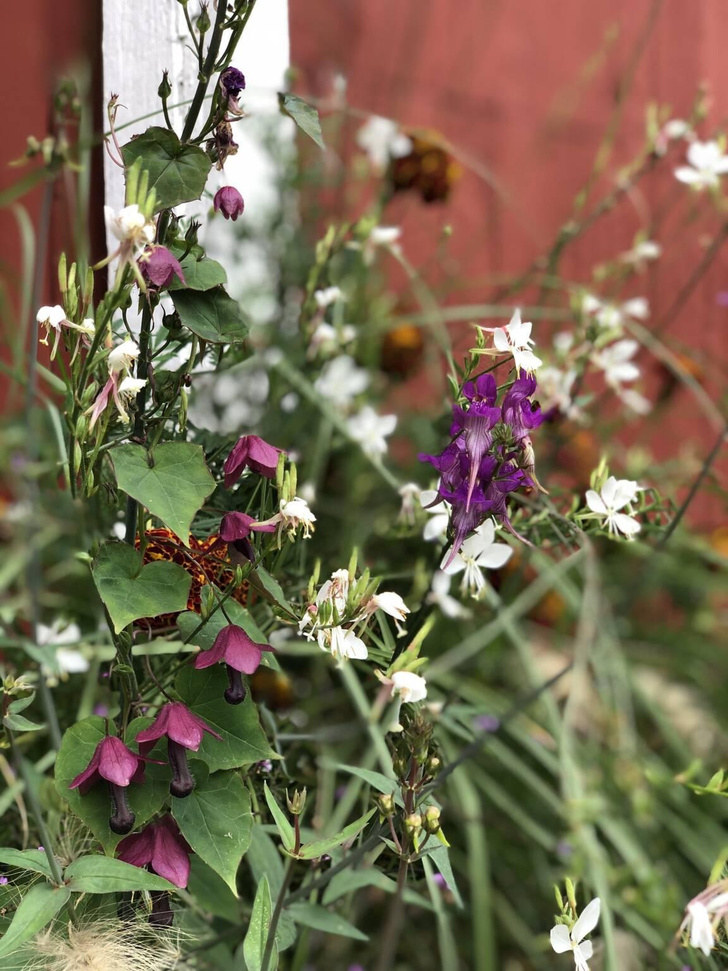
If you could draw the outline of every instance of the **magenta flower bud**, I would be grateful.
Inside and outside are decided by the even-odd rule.
[[[259,437],[254,435],[247,435],[241,437],[228,455],[224,465],[225,479],[225,488],[231,488],[237,481],[246,467],[259,474],[271,479],[275,477],[278,461],[278,455],[284,451],[269,444]]]
[[[112,831],[120,835],[130,832],[134,825],[135,817],[128,807],[125,789],[133,782],[140,784],[144,782],[145,762],[150,760],[131,751],[117,736],[107,736],[100,741],[95,750],[89,765],[69,785],[69,789],[79,788],[82,795],[100,780],[107,781],[112,805],[112,814],[109,821],[109,825]]]
[[[262,652],[273,650],[268,644],[256,644],[241,627],[231,624],[221,629],[215,639],[212,648],[197,655],[194,661],[194,667],[198,669],[206,668],[221,661],[226,664],[229,682],[229,687],[224,694],[225,700],[232,704],[239,704],[245,699],[245,689],[240,672],[251,675],[256,671],[262,659]]]
[[[242,196],[238,190],[231,186],[222,186],[216,193],[213,202],[214,210],[222,213],[225,219],[236,221],[239,215],[242,215],[244,211],[244,201]]]
[[[180,263],[166,247],[158,245],[148,246],[139,260],[139,267],[146,282],[158,290],[168,287],[176,275],[184,286],[185,280]]]
[[[226,513],[222,520],[219,529],[219,537],[228,544],[228,551],[234,563],[240,562],[242,557],[252,562],[255,558],[255,552],[249,537],[251,531],[258,532],[274,532],[276,528],[276,523],[257,523],[254,518],[244,513],[236,512]]]
[[[195,783],[187,763],[186,750],[198,751],[205,731],[221,741],[221,736],[210,728],[206,723],[192,712],[182,702],[170,702],[162,707],[153,723],[146,729],[142,730],[136,738],[140,751],[144,754],[151,749],[159,738],[166,736],[168,740],[167,747],[169,762],[173,772],[173,776],[170,786],[170,794],[183,799],[193,791]]]
[[[135,866],[148,869],[180,888],[185,888],[189,879],[190,867],[189,854],[193,851],[180,832],[177,823],[169,814],[156,822],[148,825],[140,832],[129,836],[120,842],[117,848],[117,855],[120,860]]]

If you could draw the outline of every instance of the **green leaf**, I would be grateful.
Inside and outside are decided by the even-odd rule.
[[[63,907],[70,897],[70,890],[66,887],[55,888],[46,883],[40,883],[31,887],[20,902],[8,929],[0,940],[0,956],[2,957],[13,952],[43,929]]]
[[[343,870],[335,875],[325,889],[322,900],[323,905],[329,905],[344,896],[366,887],[372,887],[393,894],[397,892],[397,885],[395,881],[374,867],[365,869],[351,870]],[[410,888],[405,888],[404,899],[408,904],[430,910],[434,909],[431,903]]]
[[[94,581],[101,599],[104,603],[114,624],[114,629],[118,633],[134,620],[186,609],[192,578],[177,562],[157,561],[143,565],[142,555],[127,543],[113,542],[103,545],[97,554],[91,568]]]
[[[59,794],[90,829],[109,855],[123,837],[111,832],[108,821],[112,813],[110,798],[106,784],[102,781],[93,786],[85,795],[81,795],[78,789],[68,790],[69,784],[89,763],[98,744],[106,734],[106,721],[98,716],[89,716],[65,732],[55,765],[55,785]],[[135,814],[137,827],[148,821],[162,806],[168,794],[169,776],[169,767],[147,764],[145,772],[146,777],[143,785],[131,784],[127,789],[127,799],[130,809]]]
[[[288,93],[278,93],[279,106],[282,113],[291,117],[301,131],[308,135],[321,149],[325,148],[317,109],[295,95]]]
[[[373,809],[347,826],[336,835],[309,843],[302,847],[299,856],[304,859],[314,859],[326,854],[331,850],[355,837],[365,826],[377,809]]]
[[[117,859],[101,856],[84,856],[73,861],[64,872],[64,880],[68,881],[67,886],[71,891],[100,894],[141,890],[174,892],[177,888],[165,879],[144,869]]]
[[[21,712],[31,705],[35,699],[35,692],[25,697],[21,697],[13,699],[7,706],[7,712],[10,714],[17,714]]]
[[[222,878],[236,896],[236,875],[240,862],[250,843],[252,820],[249,793],[240,778],[232,772],[223,772],[209,777],[204,784],[198,784],[190,795],[182,799],[172,798],[172,813],[183,835],[198,855]]]
[[[464,904],[455,879],[450,860],[448,848],[440,844],[432,845],[434,841],[429,841],[424,848],[432,861],[444,879],[458,907],[463,908]]]
[[[189,532],[192,521],[205,500],[215,490],[215,481],[207,468],[201,446],[180,442],[171,442],[155,446],[150,455],[141,445],[131,444],[121,445],[110,451],[119,488],[146,507],[150,513],[158,518],[187,545],[189,541]]]
[[[52,872],[45,852],[37,849],[19,850],[8,847],[0,847],[0,863],[23,870],[36,872],[45,875],[48,879],[52,879]]]
[[[243,954],[247,971],[261,971],[271,918],[271,912],[272,908],[270,890],[267,878],[263,876],[259,882],[247,932],[245,938],[243,948]],[[272,955],[268,968],[274,968],[277,963],[277,954],[274,960]]]
[[[236,925],[240,923],[240,908],[239,901],[222,878],[197,855],[193,854],[190,859],[191,870],[187,890],[205,911]]]
[[[222,610],[218,610],[210,616],[202,628],[194,634],[203,619],[195,612],[186,612],[179,615],[177,619],[177,626],[184,640],[191,644],[207,650],[211,648],[219,631],[229,624]],[[256,643],[266,643],[267,639],[247,610],[230,597],[225,603],[225,610],[234,624],[243,628],[246,632]],[[262,658],[261,664],[269,666],[274,656],[266,652]]]
[[[222,742],[205,733],[197,756],[207,764],[211,772],[239,767],[266,759],[274,759],[279,757],[270,747],[260,725],[256,708],[249,694],[241,705],[229,705],[223,698],[224,690],[229,686],[224,667],[217,665],[203,670],[184,668],[177,677],[176,688],[183,702],[222,736]]]
[[[305,903],[293,903],[286,910],[296,923],[321,931],[366,942],[369,938],[346,920],[338,915],[317,904]]]
[[[167,287],[168,291],[185,290],[206,291],[218,286],[223,285],[227,282],[227,275],[223,266],[214,260],[206,258],[198,259],[191,252],[180,263],[185,279],[184,285],[175,275],[172,282]]]
[[[283,843],[284,849],[292,851],[295,845],[295,835],[293,826],[288,819],[269,788],[267,782],[264,785],[264,793],[267,804],[270,810]]]
[[[20,732],[32,732],[41,730],[45,728],[44,724],[35,723],[29,720],[22,715],[14,714],[7,714],[3,720],[4,726],[9,729]]]
[[[125,167],[129,168],[137,158],[141,158],[143,168],[149,172],[149,189],[156,189],[155,213],[182,203],[199,199],[203,192],[212,163],[205,152],[196,146],[181,143],[177,135],[168,129],[160,127],[151,127],[142,134],[132,139],[121,148]]]
[[[188,290],[179,290],[172,293],[174,305],[183,325],[200,338],[211,343],[240,343],[246,339],[249,329],[249,325],[237,301],[231,298],[221,285],[204,291]]]
[[[332,767],[357,777],[368,783],[371,787],[384,794],[393,794],[397,786],[397,781],[377,771],[333,762]],[[403,805],[400,793],[395,793],[395,800],[398,805]]]
[[[281,607],[289,613],[293,613],[291,606],[284,593],[283,589],[275,578],[266,570],[262,566],[258,566],[251,574],[249,578],[251,585],[264,595],[267,600],[271,601]]]

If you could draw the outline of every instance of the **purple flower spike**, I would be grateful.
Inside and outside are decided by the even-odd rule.
[[[165,246],[154,245],[146,249],[139,261],[139,266],[143,277],[149,284],[158,289],[163,289],[169,286],[176,275],[182,284],[186,282],[180,263]]]
[[[259,437],[254,435],[247,435],[240,438],[227,457],[224,467],[226,488],[231,488],[240,477],[246,467],[268,478],[275,478],[278,461],[278,456],[283,451],[269,444]]]
[[[145,753],[151,749],[159,738],[166,736],[169,761],[173,771],[173,776],[170,786],[170,794],[183,799],[193,791],[195,783],[188,766],[186,750],[198,751],[205,731],[221,741],[221,736],[210,728],[204,721],[193,713],[182,702],[171,702],[163,706],[154,722],[137,736],[140,752]]]
[[[114,736],[109,736],[102,739],[97,746],[87,768],[70,783],[69,789],[79,788],[82,795],[102,779],[107,782],[113,810],[109,822],[110,829],[120,836],[130,832],[134,825],[135,817],[128,807],[126,796],[126,788],[133,782],[140,784],[144,781],[145,762],[150,760],[129,750],[122,740]]]
[[[182,889],[187,886],[190,870],[189,854],[193,851],[181,834],[176,822],[169,814],[160,820],[147,826],[139,833],[128,836],[118,844],[117,856],[122,861],[141,868],[147,868]]]
[[[481,462],[492,445],[492,429],[500,419],[501,413],[499,408],[478,402],[472,404],[468,411],[458,407],[453,408],[455,422],[463,431],[465,447],[470,464],[466,502],[466,507],[469,508],[478,475],[478,471]]]
[[[241,672],[251,676],[256,671],[262,659],[262,652],[274,650],[268,645],[255,643],[241,627],[231,624],[220,630],[214,641],[212,648],[196,656],[194,662],[194,667],[198,669],[206,668],[221,661],[226,664],[230,687],[225,692],[225,699],[231,704],[239,704],[245,699],[245,687],[242,681]]]
[[[222,186],[216,193],[213,202],[214,211],[221,212],[226,220],[236,221],[238,217],[243,214],[245,207],[243,197],[237,189],[231,186]]]

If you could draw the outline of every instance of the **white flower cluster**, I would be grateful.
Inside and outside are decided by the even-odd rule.
[[[352,583],[348,570],[343,569],[333,572],[331,576],[320,588],[313,603],[309,604],[298,625],[299,631],[309,640],[316,639],[321,649],[330,653],[337,661],[346,658],[367,659],[368,647],[353,629],[359,624],[359,632],[363,633],[366,623],[378,609],[394,618],[399,634],[404,632],[401,626],[410,611],[400,596],[392,591],[367,595],[368,577],[362,577],[357,583]]]

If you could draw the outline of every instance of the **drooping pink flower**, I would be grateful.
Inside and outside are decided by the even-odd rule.
[[[278,461],[278,457],[282,450],[271,445],[256,435],[247,435],[240,438],[227,457],[224,467],[226,488],[231,488],[240,477],[245,468],[249,468],[253,471],[268,478],[275,478]]]
[[[228,552],[233,563],[242,562],[241,557],[252,562],[255,558],[255,552],[249,537],[251,532],[276,532],[276,523],[258,523],[253,517],[241,512],[230,512],[223,517],[219,530],[220,539],[228,544]]]
[[[144,278],[147,283],[158,289],[168,287],[176,274],[182,284],[185,284],[185,278],[180,263],[176,258],[166,247],[159,245],[153,245],[146,248],[139,260],[139,267]]]
[[[148,868],[181,889],[187,886],[190,870],[189,854],[193,851],[180,832],[177,823],[168,813],[155,823],[150,823],[141,832],[128,836],[119,843],[116,856],[122,861],[141,868]]]
[[[146,754],[160,737],[166,736],[168,740],[167,747],[169,762],[173,771],[173,776],[170,786],[170,794],[183,799],[193,791],[195,783],[187,762],[186,750],[198,751],[205,731],[220,741],[222,737],[181,702],[170,702],[162,707],[153,723],[137,735],[140,753]]]
[[[255,643],[242,628],[232,623],[220,630],[215,639],[212,648],[197,655],[194,660],[194,667],[198,669],[206,668],[220,662],[226,663],[230,687],[225,691],[224,698],[231,704],[239,704],[245,699],[245,687],[242,681],[241,672],[251,676],[257,669],[261,662],[263,652],[274,650],[269,645]]]
[[[235,221],[245,210],[244,200],[240,192],[234,186],[222,186],[216,193],[213,202],[213,207],[216,212],[221,212],[225,219]]]

